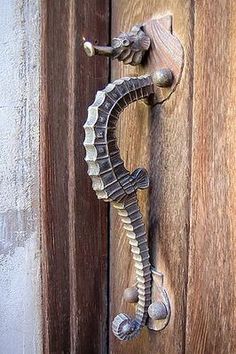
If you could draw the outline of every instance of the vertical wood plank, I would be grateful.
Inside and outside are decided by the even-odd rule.
[[[187,263],[189,223],[190,170],[191,146],[192,96],[192,54],[193,14],[191,1],[134,1],[114,0],[112,10],[112,35],[129,30],[134,24],[143,22],[150,18],[169,13],[173,15],[174,31],[184,45],[185,63],[182,79],[175,93],[162,105],[158,105],[152,109],[148,118],[148,108],[142,103],[137,103],[127,109],[120,124],[119,129],[121,153],[130,172],[136,167],[145,166],[149,171],[151,184],[149,192],[140,192],[140,202],[148,225],[148,230],[152,264],[165,274],[165,285],[170,295],[172,310],[171,320],[167,328],[162,332],[158,333],[144,329],[138,338],[130,342],[120,342],[110,333],[110,352],[116,354],[126,353],[175,354],[184,352],[185,338]],[[111,226],[111,270],[110,277],[111,311],[110,323],[116,314],[121,312],[134,313],[133,305],[126,305],[122,299],[122,295],[125,288],[134,284],[134,270],[127,240],[122,230],[120,220],[112,211]],[[132,68],[114,63],[112,67],[113,78],[138,74],[142,69]]]
[[[109,38],[109,0],[89,1],[80,1],[42,0],[42,59],[41,79],[42,83],[41,98],[41,193],[42,242],[43,261],[42,265],[43,281],[44,353],[105,353],[107,345],[107,333],[106,328],[107,314],[107,211],[105,203],[97,201],[86,173],[86,166],[83,160],[85,154],[82,145],[84,139],[82,125],[86,119],[87,107],[92,101],[97,90],[108,82],[109,69],[107,59],[101,58],[88,59],[83,52],[83,37],[89,37],[102,43],[107,43]]]
[[[198,1],[195,6],[195,10],[194,99],[192,164],[191,220],[189,263],[188,305],[186,353],[232,354],[236,352],[236,275],[236,164],[236,66],[235,62],[236,48],[236,3],[232,1]]]
[[[68,81],[67,57],[69,42],[68,38],[69,10],[69,2],[57,1],[42,1],[42,43],[41,76],[42,83],[41,94],[41,136],[40,140],[41,152],[41,205],[42,227],[42,267],[43,289],[43,306],[44,352],[66,352],[70,347],[70,294],[69,271],[68,218],[69,209],[68,200]]]
[[[107,327],[108,317],[108,229],[108,205],[102,201],[98,201],[96,195],[92,189],[91,180],[87,174],[87,165],[84,160],[85,152],[82,143],[84,139],[84,131],[83,126],[87,117],[87,108],[93,102],[96,92],[107,84],[109,80],[109,59],[102,57],[87,58],[83,49],[83,38],[96,42],[108,44],[110,35],[110,11],[109,0],[100,0],[92,1],[82,0],[78,1],[74,0],[75,23],[73,32],[75,33],[75,57],[74,68],[75,72],[74,89],[74,135],[74,176],[71,180],[74,185],[74,197],[75,207],[74,216],[71,220],[74,224],[74,235],[75,251],[74,256],[75,262],[74,285],[76,289],[76,296],[74,300],[74,308],[71,315],[74,316],[74,336],[72,340],[73,353],[98,354],[103,354],[107,353],[108,339]]]

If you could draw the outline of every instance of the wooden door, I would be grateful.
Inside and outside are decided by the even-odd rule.
[[[236,354],[236,216],[236,167],[235,51],[236,47],[235,26],[235,1],[143,0],[56,1],[42,0],[41,115],[41,187],[43,310],[44,353],[177,354]],[[97,200],[87,173],[84,158],[82,126],[86,119],[87,106],[91,103],[97,90],[102,88],[111,80],[125,76],[138,75],[143,68],[126,66],[113,61],[110,66],[108,59],[103,57],[87,58],[83,52],[83,38],[105,44],[121,31],[129,31],[133,25],[167,14],[173,15],[173,29],[184,47],[184,65],[182,77],[176,91],[162,104],[149,108],[141,102],[131,105],[122,116],[118,130],[121,152],[129,171],[143,165],[149,172],[151,184],[149,189],[138,194],[147,227],[152,265],[164,273],[171,304],[171,319],[166,329],[158,333],[145,328],[137,338],[129,342],[121,342],[111,333],[111,323],[114,316],[121,312],[134,313],[134,305],[126,304],[122,297],[124,289],[135,283],[134,270],[127,239],[116,213],[103,202]]]

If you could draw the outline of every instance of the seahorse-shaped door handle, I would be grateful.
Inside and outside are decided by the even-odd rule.
[[[138,296],[135,318],[131,319],[128,315],[122,313],[116,316],[112,325],[113,332],[120,340],[128,340],[136,336],[147,321],[148,313],[148,309],[151,304],[151,285],[152,279],[151,268],[149,260],[149,251],[146,233],[136,194],[137,189],[143,189],[149,187],[149,178],[146,170],[140,167],[130,174],[124,166],[124,162],[121,158],[116,137],[116,126],[121,112],[130,104],[135,101],[146,98],[153,94],[155,85],[163,86],[163,77],[164,71],[150,75],[119,79],[107,85],[105,89],[97,92],[95,100],[92,105],[88,108],[88,117],[84,126],[85,132],[84,146],[86,150],[86,161],[88,165],[88,173],[92,180],[92,186],[96,193],[98,198],[112,203],[113,207],[117,209],[123,223],[124,228],[128,237],[135,264]],[[166,70],[166,75],[171,77],[170,71]]]
[[[99,198],[111,203],[120,216],[131,246],[136,273],[136,288],[129,288],[124,292],[127,301],[137,303],[135,317],[122,313],[115,317],[112,324],[113,333],[121,340],[129,340],[137,336],[142,328],[146,325],[151,329],[158,331],[164,328],[168,324],[170,317],[170,305],[168,297],[163,285],[163,275],[150,267],[149,252],[146,231],[137,198],[137,189],[143,189],[149,187],[149,180],[147,172],[144,168],[139,168],[131,173],[125,168],[117,143],[116,134],[117,122],[122,111],[131,103],[138,100],[150,98],[151,104],[161,103],[168,98],[175,89],[180,79],[183,66],[183,49],[180,42],[172,33],[172,17],[168,15],[158,19],[153,19],[140,26],[134,26],[130,32],[121,34],[112,40],[111,46],[94,46],[88,41],[83,44],[87,55],[104,55],[122,61],[126,64],[137,65],[143,62],[143,68],[152,73],[138,77],[125,77],[107,85],[105,89],[97,92],[94,103],[88,108],[88,117],[84,126],[85,132],[84,146],[86,150],[86,161],[88,165],[88,173],[92,180],[92,186]]]

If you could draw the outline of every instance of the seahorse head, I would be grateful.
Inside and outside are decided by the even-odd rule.
[[[130,32],[126,33],[122,32],[119,36],[112,39],[111,45],[113,49],[113,56],[112,54],[113,59],[117,59],[124,62],[124,64],[129,64],[134,66],[140,64],[145,54],[145,52],[149,49],[150,45],[150,37],[146,36],[142,28],[142,25],[135,25]]]

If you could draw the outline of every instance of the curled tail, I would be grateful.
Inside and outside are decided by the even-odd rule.
[[[147,238],[144,224],[138,203],[136,194],[134,193],[125,201],[121,203],[112,202],[113,206],[117,209],[122,221],[131,246],[131,250],[135,264],[138,293],[138,297],[139,297],[136,309],[135,318],[132,319],[130,316],[122,313],[116,316],[113,321],[112,328],[114,335],[122,340],[129,340],[135,337],[146,323],[148,315],[148,308],[151,302],[151,268],[149,260],[149,254]]]

